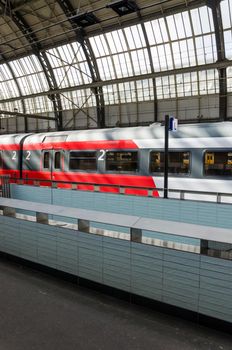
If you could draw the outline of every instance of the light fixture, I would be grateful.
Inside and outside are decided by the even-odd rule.
[[[83,13],[79,13],[68,18],[70,19],[80,26],[82,27],[86,27],[94,24],[99,23],[99,21],[97,17],[95,16],[93,12],[87,12]]]
[[[116,0],[106,5],[106,8],[110,8],[116,12],[119,16],[127,15],[127,14],[135,12],[139,10],[139,8],[134,0]]]

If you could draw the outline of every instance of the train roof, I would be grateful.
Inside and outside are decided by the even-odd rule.
[[[64,142],[108,140],[122,140],[145,139],[157,139],[164,138],[164,127],[160,123],[156,123],[149,126],[143,127],[112,128],[106,129],[96,129],[68,131],[54,132],[34,134],[27,137],[25,141],[25,144],[31,143]],[[206,123],[178,125],[178,132],[170,132],[169,137],[172,138],[186,138],[209,137],[232,137],[232,122],[223,122],[219,123]]]
[[[6,135],[0,135],[0,145],[4,145],[11,144],[11,145],[15,144],[19,144],[22,140],[25,137],[29,135],[30,134],[10,134]]]
[[[155,123],[147,126],[120,128],[98,129],[79,130],[54,132],[27,134],[0,135],[0,144],[18,144],[26,136],[24,143],[27,144],[41,143],[83,141],[112,140],[154,139],[160,139],[164,138],[164,126],[159,123]],[[232,137],[232,122],[222,122],[218,123],[209,123],[187,124],[178,125],[178,132],[169,132],[169,137],[172,139],[179,138],[218,137]]]

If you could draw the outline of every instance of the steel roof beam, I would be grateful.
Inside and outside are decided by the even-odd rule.
[[[12,117],[23,117],[27,119],[27,118],[40,119],[44,120],[55,121],[55,118],[50,117],[46,116],[44,116],[32,114],[27,113],[13,112],[2,110],[0,108],[0,115],[8,115]]]
[[[138,22],[138,17],[132,18],[129,16],[128,20],[119,21],[114,24],[108,24],[105,22],[112,22],[113,19],[119,18],[118,16],[100,21],[101,27],[91,29],[89,26],[86,36],[89,37],[109,32],[115,30],[138,24],[138,23],[145,22],[164,17],[164,16],[173,15],[185,11],[197,8],[206,5],[207,0],[197,0],[189,2],[190,1],[186,0],[181,4],[168,8],[162,8],[162,3],[157,4],[155,2],[151,5],[147,7],[145,6],[140,8],[141,18]],[[148,14],[142,15],[142,11],[150,6],[151,10]],[[152,7],[159,5],[159,10],[152,10]]]
[[[221,10],[220,6],[221,0],[207,0],[207,5],[212,11],[214,25],[215,29],[215,33],[217,52],[217,56],[218,62],[222,62],[226,60],[225,51],[225,47],[223,27]],[[219,116],[220,120],[227,120],[227,76],[226,67],[221,67],[223,68],[218,68],[219,78]]]
[[[127,82],[142,80],[149,79],[153,79],[155,78],[169,76],[177,74],[182,74],[192,72],[198,72],[207,70],[212,69],[218,69],[230,67],[232,66],[232,61],[226,60],[225,61],[202,65],[203,66],[195,66],[182,68],[171,70],[145,74],[116,79],[114,80],[103,81],[93,82],[88,84],[78,85],[60,89],[58,90],[54,90],[53,93],[64,93],[69,91],[73,91],[86,89],[90,89],[101,86],[101,87],[109,85],[119,84]],[[18,100],[22,98],[23,99],[31,98],[39,96],[47,96],[50,91],[40,92],[41,93],[27,95],[20,97],[11,98],[0,101],[3,102],[9,102]]]
[[[149,62],[151,68],[151,72],[154,73],[155,73],[155,71],[152,57],[151,46],[150,47],[148,36],[146,31],[144,22],[142,20],[141,13],[139,9],[137,12],[137,13],[140,23],[144,37],[148,54]],[[155,78],[152,78],[153,89],[154,99],[154,122],[157,122],[158,118],[158,107],[157,94]]]
[[[93,82],[97,82],[101,80],[95,56],[92,49],[91,45],[89,41],[85,36],[85,32],[83,28],[77,28],[77,24],[75,21],[75,16],[76,12],[69,0],[58,0],[59,5],[67,17],[76,35],[76,40],[80,43],[86,58],[89,68]],[[103,91],[101,86],[96,85],[92,89],[95,96],[97,109],[97,124],[99,128],[105,128],[105,105]]]
[[[27,40],[30,44],[32,48],[33,52],[37,57],[41,65],[48,83],[51,93],[54,89],[58,90],[58,86],[55,78],[54,73],[49,61],[45,52],[41,51],[42,48],[37,39],[35,35],[29,26],[23,18],[18,11],[14,11],[8,6],[1,1],[1,5],[4,6],[5,4],[5,13],[15,24],[24,35]],[[52,93],[47,96],[51,99],[53,104],[55,117],[56,121],[56,125],[58,130],[62,130],[62,106],[60,97],[58,92],[56,93]]]
[[[15,76],[14,72],[11,67],[9,63],[6,63],[7,66],[10,71],[12,76],[14,80],[20,95],[20,96],[23,112],[24,115],[26,113],[26,109],[24,99],[22,99],[22,91],[20,86]],[[25,132],[28,132],[28,122],[27,118],[24,118],[24,126]]]
[[[11,67],[9,63],[7,62],[5,63],[9,70],[12,76],[17,88],[19,93],[22,106],[23,113],[27,112],[26,111],[24,99],[22,99],[22,91],[20,86],[15,76],[14,72]],[[28,132],[28,125],[27,118],[24,118],[24,127],[26,132]],[[3,54],[1,52],[0,54],[3,58],[3,59],[5,58]]]

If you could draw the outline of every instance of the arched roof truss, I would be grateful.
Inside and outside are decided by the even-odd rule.
[[[170,99],[174,100],[190,97],[200,98],[205,95],[219,96],[219,118],[225,121],[227,117],[228,93],[232,93],[232,4],[230,0],[183,1],[179,0],[163,1],[158,2],[137,0],[136,5],[137,10],[121,17],[104,1],[76,1],[72,0],[44,1],[16,1],[14,6],[8,1],[2,1],[2,17],[0,17],[0,29],[4,28],[5,38],[0,45],[4,64],[0,64],[0,80],[1,108],[12,108],[12,103],[21,111],[39,114],[54,113],[58,129],[62,128],[62,111],[74,109],[74,117],[81,112],[94,121],[98,127],[104,127],[106,106],[121,105],[129,103],[154,102],[154,120],[157,120],[157,105],[162,100]],[[80,26],[80,17],[91,12],[97,20]],[[96,119],[88,113],[91,107],[96,109]],[[68,126],[70,119],[63,127]]]

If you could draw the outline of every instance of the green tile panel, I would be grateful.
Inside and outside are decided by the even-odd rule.
[[[152,246],[104,236],[89,234],[64,228],[46,225],[0,216],[0,250],[66,272],[129,292],[224,320],[232,323],[232,261],[226,260],[165,248]],[[122,205],[124,212],[135,215],[139,215],[139,208],[149,208],[149,213],[153,212],[153,217],[156,218],[155,204],[157,203],[157,218],[162,211],[162,218],[169,218],[198,224],[190,220],[200,219],[202,225],[210,225],[209,218],[211,214],[213,226],[217,226],[222,212],[224,216],[224,228],[231,221],[231,206],[206,203],[201,207],[201,203],[187,202],[173,200],[164,207],[164,201],[160,199],[131,197],[129,199],[123,196],[101,195],[101,206],[92,194],[86,192],[86,207],[90,209],[90,202],[100,210],[107,210],[106,205],[114,211],[114,203]],[[81,205],[81,201],[85,204],[85,192],[81,192],[83,198],[82,200],[78,191],[68,191],[70,198],[65,197],[65,203]],[[53,197],[60,201],[64,193],[63,189],[58,193],[53,192]],[[47,198],[43,193],[44,189],[38,189],[38,196],[41,190],[40,200]],[[174,204],[178,207],[173,211],[175,217],[170,216]],[[181,217],[184,211],[186,216]],[[28,192],[27,197],[31,200]]]

